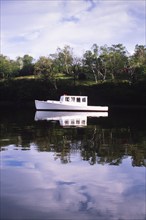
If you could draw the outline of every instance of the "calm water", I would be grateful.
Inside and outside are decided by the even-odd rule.
[[[16,109],[1,112],[0,121],[0,169],[0,186],[1,198],[0,202],[1,220],[52,220],[56,219],[61,220],[77,220],[81,219],[88,220],[142,220],[146,219],[146,127],[145,110],[140,109],[118,109],[110,110],[109,114],[101,117],[86,117],[86,115],[58,115],[55,113],[50,114],[36,113],[32,110]]]

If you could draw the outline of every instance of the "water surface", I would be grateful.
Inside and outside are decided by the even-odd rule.
[[[115,220],[119,219],[126,220],[142,220],[146,219],[146,168],[146,130],[144,117],[145,112],[141,111],[138,118],[137,111],[129,111],[125,112],[116,110],[109,112],[108,117],[87,118],[87,125],[77,127],[75,126],[62,126],[58,120],[35,120],[36,112],[29,110],[14,110],[12,111],[2,112],[0,120],[1,137],[0,142],[1,173],[0,183],[1,197],[0,204],[2,220],[8,219],[23,220],[31,219],[38,220],[68,219],[75,220],[81,219],[106,220]]]

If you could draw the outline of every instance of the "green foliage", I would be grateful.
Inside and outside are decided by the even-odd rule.
[[[48,58],[42,56],[42,58],[41,56],[37,62],[36,62],[34,67],[34,71],[36,75],[41,76],[44,78],[46,78],[51,77],[52,71],[52,60]]]
[[[34,73],[40,77],[45,80],[49,80],[54,86],[57,90],[55,75],[55,73],[53,71],[53,61],[49,58],[44,57],[40,57],[40,59],[35,63],[34,68]]]
[[[73,49],[67,45],[62,48],[57,49],[56,53],[51,54],[47,57],[43,56],[34,62],[34,58],[27,54],[22,57],[19,57],[15,60],[10,60],[7,56],[0,55],[0,79],[6,79],[18,76],[25,76],[36,75],[44,79],[50,80],[57,89],[56,79],[57,74],[62,73],[66,76],[71,76],[73,81],[74,85],[80,80],[94,80],[96,84],[102,81],[107,81],[112,80],[113,82],[125,80],[129,81],[130,83],[134,83],[139,80],[145,80],[146,74],[146,46],[142,45],[136,45],[134,53],[130,56],[126,49],[124,45],[120,44],[116,44],[111,46],[104,45],[99,47],[97,44],[93,44],[90,50],[86,50],[82,57],[78,57],[73,54]]]
[[[33,74],[34,70],[34,64],[32,63],[33,61],[33,57],[32,57],[28,55],[24,55],[23,58],[19,58],[21,60],[22,59],[21,63],[22,65],[22,67],[20,67],[20,75],[23,76],[28,75],[28,76]]]
[[[0,79],[6,79],[17,76],[19,72],[19,66],[17,62],[9,59],[8,57],[1,55],[0,56]]]
[[[78,94],[85,95],[85,94],[89,96],[90,104],[109,105],[127,105],[132,104],[141,105],[146,105],[146,47],[142,45],[136,45],[133,55],[129,55],[125,47],[121,44],[117,44],[110,47],[106,45],[100,47],[95,44],[92,45],[91,50],[87,50],[80,58],[73,55],[73,49],[66,45],[63,49],[58,48],[56,54],[51,54],[47,57],[43,56],[34,62],[34,58],[26,54],[22,57],[19,57],[15,60],[11,60],[7,57],[3,55],[0,55],[0,101],[12,101],[16,102],[23,101],[34,101],[34,99],[42,99],[57,98],[64,93],[78,95]]]
[[[73,60],[72,49],[71,50],[70,46],[66,45],[63,49],[59,48],[57,50],[57,56],[56,60],[58,61],[59,67],[61,71],[62,72],[67,73],[65,74],[70,75],[71,73],[71,69]]]

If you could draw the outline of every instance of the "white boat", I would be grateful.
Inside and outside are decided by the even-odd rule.
[[[87,126],[87,117],[108,117],[108,112],[76,112],[66,111],[68,112],[62,111],[36,111],[35,116],[35,121],[43,120],[52,121],[59,121],[60,125],[64,127],[82,127]]]
[[[108,111],[108,106],[88,106],[88,97],[86,96],[78,96],[62,95],[59,101],[48,100],[46,101],[35,100],[35,106],[37,110],[43,110],[60,111],[97,111],[101,112],[104,111]]]

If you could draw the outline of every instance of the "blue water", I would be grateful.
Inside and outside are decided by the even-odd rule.
[[[143,122],[133,124],[135,117],[124,121],[124,115],[113,119],[109,114],[109,118],[91,119],[91,123],[82,128],[65,128],[60,126],[58,122],[50,121],[34,121],[34,114],[21,114],[23,113],[4,115],[1,120],[0,150],[0,220],[7,220],[80,220],[146,220],[146,145],[146,128]]]

